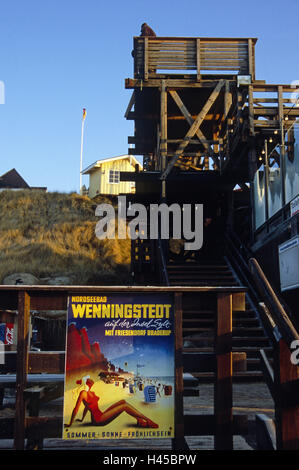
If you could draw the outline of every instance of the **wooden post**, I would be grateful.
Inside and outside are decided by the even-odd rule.
[[[201,45],[200,38],[197,38],[196,41],[196,46],[197,64],[197,81],[200,81],[201,77],[200,68],[201,67],[200,62],[200,55]]]
[[[250,136],[254,136],[255,135],[254,122],[254,115],[253,96],[253,85],[249,85],[248,88],[248,97],[249,115],[249,130]]]
[[[278,369],[275,378],[276,394],[277,398],[276,403],[276,416],[277,450],[299,450],[299,406],[298,393],[299,367],[291,363],[291,352],[288,346],[284,340],[280,339],[278,346],[278,358],[279,362],[277,363]]]
[[[251,74],[252,83],[255,79],[254,64],[253,53],[252,40],[250,37],[248,40],[248,72],[250,76]]]
[[[264,171],[265,183],[265,216],[266,224],[269,218],[269,165],[268,150],[268,146],[266,138],[265,141],[265,147],[264,145],[265,153]],[[267,225],[267,232],[268,230],[268,223]]]
[[[16,406],[15,421],[14,444],[15,450],[24,450],[25,430],[26,412],[24,394],[24,390],[26,386],[28,366],[28,349],[29,333],[30,311],[30,298],[27,292],[21,290],[18,294],[18,333],[17,354],[16,377]]]
[[[284,119],[283,96],[283,87],[279,85],[277,90],[278,96],[278,103],[279,119],[281,136],[280,155],[280,166],[281,180],[282,202],[282,208],[286,203],[286,190],[285,186],[286,174],[285,149],[284,126]]]
[[[172,446],[173,450],[177,450],[188,449],[184,435],[184,421],[183,398],[184,387],[183,380],[183,358],[182,354],[183,350],[182,321],[182,293],[175,293],[174,297],[175,333],[175,384],[176,382],[175,391],[175,437],[172,441]]]
[[[145,37],[144,40],[144,80],[148,80],[148,37]]]
[[[166,87],[165,80],[162,80],[161,93],[160,119],[161,131],[160,147],[161,171],[164,172],[166,168],[167,162],[167,91]],[[161,195],[162,203],[166,198],[166,181],[162,179],[161,185],[162,185],[161,191]]]
[[[232,364],[232,295],[228,293],[223,294],[218,294],[217,303],[217,319],[216,342],[216,357],[217,361],[216,370],[216,378],[214,388],[214,410],[216,426],[214,442],[215,450],[233,450],[233,431],[232,426],[233,422],[232,405],[232,375],[233,371]]]

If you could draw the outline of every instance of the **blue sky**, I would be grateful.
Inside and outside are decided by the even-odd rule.
[[[256,56],[256,79],[264,79],[270,83],[289,83],[299,79],[298,41],[299,37],[299,0],[289,0],[286,7],[284,2],[276,0],[252,0],[248,3],[237,0],[215,0],[211,2],[200,0],[190,0],[186,2],[175,0],[132,0],[128,2],[117,0],[113,2],[98,0],[11,0],[1,1],[0,18],[0,81],[5,85],[5,104],[0,104],[0,175],[15,167],[31,186],[47,186],[49,191],[79,191],[80,147],[82,107],[88,109],[85,124],[83,166],[87,166],[98,159],[128,153],[127,137],[133,134],[133,123],[125,120],[124,114],[132,92],[124,87],[125,78],[133,76],[133,63],[131,55],[133,36],[140,34],[140,25],[144,22],[150,24],[159,36],[221,37],[257,37]]]

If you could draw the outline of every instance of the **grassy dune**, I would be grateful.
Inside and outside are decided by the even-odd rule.
[[[38,278],[53,276],[71,276],[73,285],[128,284],[130,257],[130,240],[99,240],[95,235],[95,226],[98,219],[95,215],[96,205],[101,202],[111,202],[101,197],[96,201],[77,194],[49,193],[41,191],[24,190],[20,191],[4,191],[0,193],[0,284],[5,276],[19,272],[31,273]]]

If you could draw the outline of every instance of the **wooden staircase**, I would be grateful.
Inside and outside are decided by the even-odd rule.
[[[260,366],[259,351],[262,347],[271,358],[271,347],[268,338],[265,334],[257,314],[246,295],[245,308],[233,310],[233,359],[234,381],[259,381],[264,379]],[[200,353],[208,355],[214,352],[216,314],[217,310],[215,295],[207,293],[199,295],[192,293],[184,296],[183,309],[183,341],[184,353]],[[222,258],[221,260],[207,260],[201,263],[192,261],[181,264],[169,263],[167,267],[169,283],[172,286],[217,286],[228,287],[241,285],[226,260]],[[201,381],[211,381],[214,377],[214,370],[206,371],[202,370],[191,374]]]

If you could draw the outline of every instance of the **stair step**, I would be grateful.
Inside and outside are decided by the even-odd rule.
[[[242,318],[234,319],[233,317],[233,325],[236,327],[243,327],[256,325],[254,326],[259,327],[260,323],[258,319],[256,318]],[[199,316],[198,317],[186,318],[185,319],[183,315],[183,324],[186,323],[192,323],[196,324],[203,323],[215,323],[215,319],[213,314],[213,317],[212,314],[210,318],[203,318]]]
[[[243,338],[245,336],[252,337],[249,335],[255,335],[260,334],[262,337],[263,333],[263,329],[260,327],[235,327],[233,326],[232,334],[233,336],[237,334],[238,336]],[[184,327],[183,325],[183,332],[193,332],[197,333],[204,332],[210,332],[215,330],[213,328],[197,327]]]
[[[167,266],[167,270],[178,270],[176,269],[182,270],[203,269],[215,270],[220,269],[230,270],[229,266],[226,264],[201,264],[193,263],[189,262],[191,263],[179,264],[168,264]]]
[[[261,348],[257,346],[246,346],[234,347],[233,345],[232,351],[235,352],[245,352],[248,354],[255,353],[259,354],[258,353]],[[199,352],[205,353],[214,351],[214,348],[210,346],[203,346],[199,347],[194,346],[196,347],[185,347],[183,348],[183,352],[194,352],[201,353]],[[270,353],[274,350],[271,346],[267,346],[262,348],[266,353]]]
[[[233,335],[244,336],[258,335],[262,336],[264,335],[264,331],[262,327],[242,327],[236,326],[238,327],[233,326]]]
[[[233,378],[248,378],[259,377],[263,377],[263,375],[261,371],[259,370],[254,370],[252,371],[245,371],[239,372],[241,371],[235,372],[233,372]],[[197,373],[193,373],[194,376],[198,378],[213,378],[215,377],[215,373],[213,372],[201,372]]]
[[[232,276],[226,275],[228,276],[218,276],[220,275],[214,276],[210,275],[206,275],[202,274],[204,275],[198,275],[194,276],[188,275],[180,275],[174,276],[168,275],[169,281],[176,282],[182,281],[192,283],[196,281],[230,281],[237,282],[235,278]]]
[[[262,336],[256,337],[252,336],[252,337],[241,336],[241,337],[237,336],[233,336],[232,339],[233,345],[236,347],[240,347],[235,343],[253,343],[256,347],[258,343],[269,344],[269,341],[267,337]],[[209,342],[214,343],[215,339],[214,336],[204,336],[195,338],[191,336],[189,337],[185,337],[184,340],[189,340],[193,343],[203,342]]]
[[[192,332],[196,333],[205,332],[213,332],[214,330],[214,328],[206,328],[190,327],[183,327],[183,333]]]
[[[239,284],[236,282],[222,281],[218,281],[220,282],[208,280],[207,282],[201,281],[192,281],[192,285],[190,282],[183,280],[178,279],[177,282],[171,282],[171,278],[169,282],[171,286],[192,286],[197,287],[195,286],[201,287],[199,286],[206,287],[211,287],[209,286],[218,287],[237,287]]]

